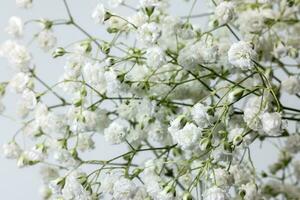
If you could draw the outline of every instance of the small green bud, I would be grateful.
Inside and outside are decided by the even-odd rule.
[[[82,47],[85,53],[90,53],[92,51],[92,47],[91,42],[90,40],[86,40],[86,41],[81,42],[80,46]]]
[[[149,6],[151,7],[146,7],[145,10],[148,17],[150,17],[153,13],[155,9],[155,7],[153,6]]]
[[[235,146],[237,146],[241,144],[243,140],[243,136],[241,134],[236,136],[232,139],[234,140],[232,141]]]
[[[187,191],[185,193],[184,191],[183,200],[192,200],[193,199],[191,193]]]
[[[103,43],[103,45],[101,47],[102,52],[106,54],[109,54],[110,50],[111,47],[109,43]]]
[[[200,140],[200,148],[202,151],[206,150],[210,147],[211,143],[210,139],[208,138],[204,138]]]
[[[59,47],[57,48],[56,48],[54,52],[52,54],[53,58],[61,57],[62,56],[66,54],[67,53],[64,48],[60,47]]]
[[[0,83],[0,97],[4,96],[5,94],[7,84],[5,83]]]
[[[53,25],[53,22],[49,20],[45,19],[42,19],[41,22],[44,26],[45,29],[51,29]]]
[[[228,100],[229,102],[233,102],[240,98],[240,96],[241,98],[244,92],[244,89],[239,87],[234,89],[228,94]]]

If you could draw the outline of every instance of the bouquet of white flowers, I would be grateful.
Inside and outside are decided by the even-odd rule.
[[[95,27],[105,29],[111,39],[105,40],[101,35],[95,36],[82,26],[74,16],[67,0],[60,0],[66,11],[66,19],[33,19],[25,20],[15,16],[11,17],[5,30],[13,39],[3,42],[0,47],[0,56],[7,58],[15,73],[11,79],[0,83],[0,102],[5,96],[7,89],[19,94],[17,109],[18,116],[23,125],[3,147],[5,157],[16,160],[18,167],[41,165],[42,191],[43,200],[92,200],[103,199],[126,200],[189,200],[193,199],[216,200],[258,200],[277,199],[300,200],[300,161],[298,157],[300,150],[300,134],[299,130],[300,114],[299,100],[300,96],[300,0],[208,0],[204,2],[193,0],[180,1],[166,0],[113,0],[98,2],[90,14],[95,23]],[[48,84],[38,73],[39,66],[35,61],[30,49],[35,41],[45,53],[49,53],[54,59],[65,60],[64,71],[55,84]],[[277,149],[278,160],[262,172],[252,161],[251,146],[257,141],[274,144]],[[85,151],[98,151],[96,137],[114,146],[121,145],[126,149],[123,153],[109,159],[87,159]],[[67,45],[60,45],[55,29],[64,27],[80,32],[85,36]],[[39,25],[39,32],[33,34],[33,38],[29,45],[23,45],[25,28],[34,24]],[[30,10],[35,4],[34,0],[16,0],[16,6]],[[185,16],[179,16],[168,8],[188,6]],[[31,147],[19,145],[22,138],[30,139],[34,142]],[[206,3],[208,12],[199,14],[197,6]],[[0,103],[0,113],[5,114],[5,105]],[[290,100],[297,102],[298,107],[288,105]],[[206,21],[206,26],[198,25],[199,20]],[[50,94],[57,100],[47,101]]]

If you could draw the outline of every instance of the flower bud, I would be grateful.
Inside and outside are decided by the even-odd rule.
[[[86,53],[90,53],[92,51],[92,47],[91,42],[90,40],[87,40],[82,42],[81,41],[80,45],[82,48],[85,54]]]
[[[211,143],[210,139],[208,138],[204,138],[200,140],[200,148],[202,151],[206,150],[210,147]]]
[[[0,97],[4,96],[6,89],[6,85],[8,84],[4,83],[0,83]]]
[[[193,199],[191,193],[186,191],[183,196],[183,200],[192,200]]]
[[[243,89],[239,87],[234,89],[233,88],[233,92],[232,90],[228,95],[228,101],[231,103],[235,101],[243,95],[244,89]]]
[[[241,144],[243,140],[243,136],[242,135],[238,135],[234,137],[233,139],[233,143],[236,147],[237,146]]]
[[[52,55],[54,59],[55,58],[60,57],[66,54],[67,53],[64,48],[60,47],[58,47],[53,53]]]

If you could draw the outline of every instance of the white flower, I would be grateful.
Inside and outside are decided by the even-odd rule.
[[[136,13],[128,19],[129,21],[130,22],[136,26],[139,27],[146,23],[147,23],[147,19],[148,19],[147,15],[143,12],[138,12]]]
[[[100,191],[104,193],[105,194],[113,194],[114,186],[115,182],[120,178],[116,173],[108,172],[104,174],[104,177],[102,177],[102,183],[101,181]]]
[[[65,132],[66,134],[65,119],[63,115],[59,115],[52,112],[50,112],[45,115],[37,116],[36,119],[38,119],[39,124],[41,128],[43,131],[44,132],[48,134],[59,134],[60,136],[64,136]]]
[[[107,85],[104,73],[105,73],[105,68],[99,64],[97,63],[91,64],[93,63],[87,63],[83,68],[83,74],[87,83],[88,83],[96,89],[101,93],[103,93],[106,91],[106,87]]]
[[[114,199],[119,200],[128,200],[132,199],[135,194],[137,188],[136,187],[134,183],[130,180],[126,178],[122,177],[115,182],[113,189],[113,195]]]
[[[20,101],[19,103],[18,101],[17,108],[17,115],[22,118],[28,117],[26,116],[29,114],[30,110],[31,109],[27,108],[26,104],[24,102]]]
[[[240,187],[240,191],[241,189],[244,193],[245,191],[245,194],[244,199],[247,200],[256,200],[257,198],[258,193],[257,188],[257,187],[254,183],[250,182],[246,184],[245,184]]]
[[[104,130],[104,134],[105,140],[112,144],[119,144],[123,142],[124,141],[127,134],[127,128],[120,122],[114,121],[105,129]]]
[[[52,195],[52,191],[51,190],[47,185],[44,185],[40,187],[39,191],[40,197],[41,195],[42,199],[50,199],[51,195]]]
[[[16,3],[17,7],[24,8],[30,8],[32,5],[32,0],[16,0]]]
[[[149,46],[155,44],[161,35],[161,30],[158,24],[152,22],[150,23],[146,23],[142,25],[142,26],[138,28],[137,33],[138,33],[137,38],[141,43],[147,46]]]
[[[173,120],[171,121],[170,126],[168,129],[168,130],[171,134],[175,134],[178,131],[184,127],[187,122],[187,121],[184,115],[180,115],[178,116]]]
[[[44,146],[42,145],[36,145],[38,146],[34,146],[31,150],[27,150],[22,153],[18,160],[17,165],[17,166],[21,168],[26,166],[33,165],[44,160],[46,155],[44,153]]]
[[[23,23],[21,18],[14,16],[13,16],[9,19],[9,23],[8,25],[5,29],[6,32],[14,37],[21,37],[23,34]]]
[[[240,27],[240,30],[245,33],[252,34],[252,33],[256,34],[262,31],[265,26],[264,19],[265,21],[265,19],[261,11],[258,11],[258,9],[249,9],[246,11],[241,13],[239,16],[238,22]]]
[[[20,45],[16,45],[10,52],[9,54],[9,58],[10,62],[18,66],[24,66],[29,65],[29,63],[31,59],[31,57],[29,53],[25,47]]]
[[[45,51],[48,51],[53,48],[55,47],[57,40],[57,39],[53,33],[54,32],[48,29],[46,29],[44,30],[39,33],[37,38],[39,46],[41,46],[39,47]]]
[[[20,72],[18,73],[10,80],[9,85],[16,93],[20,93],[24,91],[28,85],[30,81],[30,76],[26,73]]]
[[[297,160],[293,162],[293,166],[294,172],[298,180],[299,178],[300,180],[300,160]]]
[[[156,68],[161,66],[165,64],[166,63],[166,59],[164,51],[159,47],[157,46],[153,46],[155,47],[148,48],[147,51],[146,55],[147,61],[147,65],[152,68]]]
[[[238,67],[244,70],[246,69],[250,69],[253,65],[253,61],[251,60],[255,59],[256,55],[256,53],[253,49],[250,43],[243,41],[239,41],[239,42],[232,44],[228,52],[228,59],[231,64],[236,67]]]
[[[191,116],[192,114],[193,119],[199,127],[204,128],[206,128],[210,123],[211,118],[208,114],[208,107],[204,106],[202,103],[198,103],[194,105],[191,111]]]
[[[180,50],[178,58],[178,64],[190,70],[192,70],[196,68],[198,64],[200,64],[202,60],[201,59],[200,54],[198,53],[196,45],[187,45],[187,46]]]
[[[260,114],[265,110],[264,106],[263,99],[259,97],[254,96],[250,98],[249,98],[245,106],[244,110],[244,114],[243,118],[244,120],[251,129],[255,130],[259,130],[261,127],[261,122],[259,118]]]
[[[229,194],[224,190],[216,186],[214,186],[205,191],[204,195],[203,193],[204,200],[229,200],[230,198]]]
[[[288,55],[288,47],[283,44],[282,42],[278,42],[278,44],[274,47],[273,52],[274,56],[279,59],[280,59]]]
[[[231,165],[230,172],[233,176],[235,185],[239,185],[248,183],[248,182],[253,179],[252,178],[248,171],[246,171],[246,169],[239,165],[233,165],[232,167]]]
[[[3,148],[2,146],[4,156],[9,159],[15,159],[19,158],[20,154],[21,156],[22,151],[19,145],[14,141],[8,143],[3,145]]]
[[[40,171],[40,173],[42,177],[42,179],[44,183],[48,183],[53,180],[54,180],[59,177],[59,173],[58,169],[53,167],[47,166],[43,166]]]
[[[9,40],[0,46],[0,55],[3,57],[7,58],[9,62],[15,66],[20,70],[22,71],[26,71],[31,60],[31,56],[30,54],[27,50],[25,46],[19,45],[17,42]]]
[[[295,94],[300,93],[300,78],[297,76],[290,76],[289,78],[282,81],[281,86],[282,90],[292,95]]]
[[[37,103],[37,101],[36,96],[34,92],[28,89],[26,89],[22,94],[21,101],[24,105],[26,108],[30,109],[34,109]]]
[[[55,149],[53,156],[54,159],[59,163],[68,167],[74,167],[78,165],[79,163],[80,162],[75,159],[74,159],[72,155],[68,150],[64,149]]]
[[[275,136],[281,133],[283,127],[281,114],[276,112],[270,113],[266,112],[261,115],[262,127],[263,131],[268,135]]]
[[[234,6],[232,2],[223,1],[216,7],[215,12],[215,16],[218,21],[220,25],[225,24],[232,20],[233,19],[235,14],[234,10]]]
[[[292,134],[294,135],[290,135],[287,139],[285,143],[285,150],[291,153],[295,154],[299,152],[300,150],[300,135],[298,134]]]
[[[211,63],[216,62],[217,57],[218,55],[218,51],[217,46],[214,45],[203,41],[201,41],[194,44],[194,43],[186,45],[184,48],[180,50],[178,57],[178,64],[190,70],[195,70],[199,64]]]
[[[78,135],[78,142],[77,146],[80,151],[84,151],[92,149],[94,149],[94,141],[92,139],[91,135],[84,133],[82,133]]]
[[[68,78],[67,79],[71,80],[76,78],[81,75],[81,69],[84,64],[85,64],[84,59],[83,61],[81,57],[75,54],[69,57],[68,57],[67,61],[64,67],[65,72],[64,76]]]
[[[122,89],[122,86],[120,82],[117,78],[117,75],[115,71],[113,70],[109,70],[104,73],[105,80],[107,84],[106,90],[109,95],[115,95],[120,93]]]
[[[92,18],[94,19],[95,23],[100,24],[104,23],[104,22],[106,19],[106,9],[105,9],[103,4],[99,3],[95,8],[92,14]]]
[[[84,125],[83,123],[83,130],[88,131],[92,131],[96,130],[97,125],[98,121],[98,117],[96,112],[90,111],[88,110],[84,110],[82,113],[83,121]]]
[[[86,175],[85,174],[75,170],[68,175],[65,181],[64,187],[62,190],[63,199],[68,200],[90,200],[90,194],[89,192],[85,190],[84,186],[83,186],[81,181],[86,179]]]
[[[242,135],[244,132],[244,128],[241,128],[237,127],[235,128],[230,128],[229,132],[229,136],[228,137],[230,141],[232,141],[234,145],[239,145],[243,140],[244,139]],[[245,137],[247,137],[246,135]]]
[[[187,123],[182,129],[178,131],[173,133],[172,136],[175,142],[184,149],[189,149],[195,146],[197,143],[201,134],[201,129],[192,123]]]
[[[214,168],[214,173],[212,173],[210,177],[213,182],[215,179],[217,186],[224,189],[228,189],[231,185],[233,182],[233,178],[231,174],[225,169],[219,168],[215,169]]]
[[[160,9],[166,8],[166,7],[168,4],[166,0],[140,0],[140,6],[144,8],[151,7],[156,7]]]
[[[123,2],[124,4],[124,0],[109,0],[108,2],[109,6],[113,7],[114,8],[120,6]]]

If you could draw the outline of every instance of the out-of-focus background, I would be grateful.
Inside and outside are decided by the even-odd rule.
[[[0,159],[0,181],[1,179],[0,189],[1,199],[10,200],[20,200],[22,199],[35,200],[41,199],[38,192],[41,182],[39,178],[39,167],[33,167],[18,169],[14,160],[6,160],[1,154]],[[22,17],[24,21],[40,18],[57,19],[67,19],[67,14],[62,0],[52,0],[34,1],[32,9],[26,10],[16,8],[14,0],[1,0],[0,5],[0,44],[10,38],[4,31],[8,20],[12,15]],[[36,41],[30,44],[29,48],[34,58],[34,62],[37,67],[37,74],[46,82],[50,85],[55,84],[63,73],[64,59],[59,59],[53,60],[50,54],[45,53],[37,47]],[[91,34],[101,38],[109,38],[103,26],[95,25],[90,16],[98,0],[87,0],[83,1],[77,0],[69,0],[70,8],[76,21]],[[8,90],[8,95],[5,97],[4,102],[6,106],[5,116],[0,116],[0,145],[9,141],[20,126],[20,120],[16,119],[16,104],[19,97]],[[260,149],[259,141],[252,145],[252,155],[255,165],[262,169],[269,163],[276,159],[276,150],[269,145],[264,146],[264,149]],[[87,156],[94,159],[108,159],[122,153],[123,147],[111,146],[106,143],[101,136],[97,136],[96,141],[96,150],[88,154]],[[58,41],[58,46],[64,46],[70,43],[86,37],[73,27],[59,26],[54,28]],[[185,4],[183,0],[171,0],[172,6],[170,11],[176,15],[181,16],[187,15],[191,6],[191,2]],[[9,65],[4,59],[0,59],[0,82],[9,80],[14,72]],[[37,24],[32,23],[25,27],[25,35],[23,44],[29,44],[31,37],[41,29]],[[206,13],[209,11],[202,0],[198,2],[194,10],[194,14]],[[125,8],[117,9],[121,14],[129,15],[133,12]],[[194,19],[194,23],[205,24],[204,18]],[[137,6],[137,0],[128,0],[128,5]],[[17,139],[26,146],[26,140],[22,141],[22,136]],[[49,102],[54,101],[54,99],[48,98]]]

